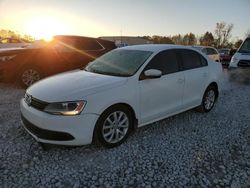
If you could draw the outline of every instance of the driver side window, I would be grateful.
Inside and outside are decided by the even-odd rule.
[[[162,71],[162,75],[164,75],[177,72],[179,71],[178,63],[176,54],[175,50],[168,50],[161,52],[156,55],[148,64],[145,68],[144,71],[151,69],[156,69]]]

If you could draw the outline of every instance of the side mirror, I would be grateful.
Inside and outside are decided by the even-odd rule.
[[[151,79],[160,78],[162,75],[162,71],[155,69],[150,69],[145,71],[144,70],[144,75],[146,79]]]

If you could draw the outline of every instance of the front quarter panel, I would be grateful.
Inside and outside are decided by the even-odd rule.
[[[138,118],[138,110],[139,88],[134,84],[138,83],[136,82],[134,77],[128,78],[128,81],[124,84],[120,86],[102,91],[91,95],[85,96],[83,100],[87,101],[86,107],[84,108],[82,113],[88,113],[100,115],[108,108],[113,105],[120,103],[123,103],[128,105],[132,107],[134,111],[137,118]]]

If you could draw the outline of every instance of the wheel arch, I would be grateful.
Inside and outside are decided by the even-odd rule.
[[[133,115],[134,122],[133,129],[136,129],[138,124],[138,119],[135,111],[133,107],[127,103],[123,102],[118,102],[120,103],[116,103],[109,106],[103,110],[101,114],[105,112],[107,110],[113,107],[118,106],[122,106],[128,109],[129,109],[129,112],[130,110],[132,117]]]
[[[216,99],[217,99],[219,95],[219,91],[218,84],[214,81],[212,82],[208,85],[206,89],[209,87],[214,87],[216,91]]]
[[[99,120],[99,119],[103,113],[111,108],[118,106],[121,106],[126,108],[130,110],[128,111],[130,111],[132,116],[133,116],[133,121],[132,132],[133,132],[137,129],[138,125],[138,121],[135,110],[134,110],[132,106],[127,103],[121,102],[117,102],[119,103],[115,103],[109,106],[102,110],[102,112],[101,112],[99,117],[96,122],[94,129],[92,140],[92,144],[93,143],[97,141],[97,136],[96,132],[97,128],[97,124]]]

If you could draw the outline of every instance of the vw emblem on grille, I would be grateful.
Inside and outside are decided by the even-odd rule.
[[[26,93],[25,96],[25,100],[28,106],[30,106],[32,102],[32,96]]]

